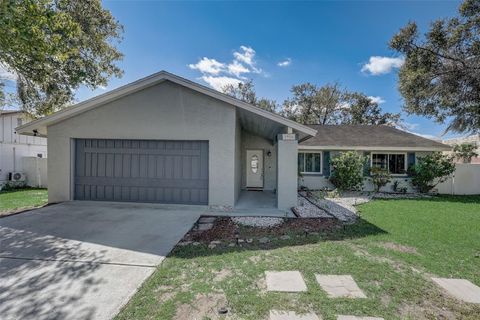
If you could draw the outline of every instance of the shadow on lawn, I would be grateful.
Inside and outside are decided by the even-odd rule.
[[[235,252],[263,250],[268,250],[286,247],[299,246],[327,241],[339,241],[347,239],[352,239],[381,234],[386,234],[386,231],[363,219],[359,218],[356,223],[349,225],[343,225],[333,219],[287,219],[297,222],[296,227],[290,230],[288,221],[281,227],[266,229],[246,227],[238,227],[228,218],[219,218],[211,229],[206,232],[198,233],[192,229],[185,237],[183,241],[193,242],[187,245],[178,245],[170,252],[169,257],[188,259],[202,256],[221,255],[226,253]],[[312,227],[311,221],[315,221],[327,220],[325,228],[322,228],[322,223],[317,224]],[[214,241],[220,241],[220,244],[216,243],[215,248],[209,248],[208,245]],[[305,224],[307,228],[301,228],[301,221],[310,221]],[[268,238],[268,242],[262,244],[261,238]],[[251,243],[246,242],[247,239],[253,239]],[[237,243],[236,236],[242,241]]]

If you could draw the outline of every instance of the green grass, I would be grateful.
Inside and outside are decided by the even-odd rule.
[[[47,202],[48,194],[46,189],[30,189],[20,189],[9,191],[0,191],[0,214],[9,212],[25,208],[30,208],[45,205]]]
[[[232,319],[266,319],[270,309],[289,310],[300,312],[313,311],[327,320],[336,318],[338,314],[382,317],[386,319],[478,319],[480,306],[462,303],[447,296],[428,279],[432,276],[465,278],[480,286],[480,196],[466,197],[443,197],[415,200],[377,200],[360,206],[361,221],[333,235],[323,234],[305,237],[299,234],[290,240],[272,242],[269,248],[252,246],[243,248],[222,247],[211,250],[203,246],[190,246],[177,248],[145,283],[116,319],[188,319],[188,315],[210,319],[220,318],[215,313],[216,308],[226,301]],[[331,299],[321,290],[314,277],[315,273],[330,274],[351,274],[368,297],[367,299]],[[301,270],[307,284],[308,293],[266,293],[264,286],[264,274],[265,270]]]

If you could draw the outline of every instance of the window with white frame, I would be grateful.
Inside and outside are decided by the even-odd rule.
[[[371,162],[371,167],[382,168],[388,170],[389,173],[394,174],[405,174],[407,170],[407,157],[405,153],[372,153]]]
[[[304,151],[302,152],[298,152],[298,163],[299,171],[302,173],[321,174],[322,172],[322,153],[320,152],[308,152]]]

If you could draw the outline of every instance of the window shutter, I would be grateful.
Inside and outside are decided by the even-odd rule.
[[[366,158],[363,169],[363,175],[365,176],[369,176],[370,174],[370,152],[366,152],[366,150],[363,155],[364,155],[364,158]]]
[[[408,171],[409,170],[411,166],[415,165],[416,157],[415,158],[415,153],[408,153],[407,156],[407,173]]]
[[[329,175],[330,177],[330,152],[328,151],[324,151],[323,154],[323,175],[328,177]]]

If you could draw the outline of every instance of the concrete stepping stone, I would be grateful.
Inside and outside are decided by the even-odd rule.
[[[302,276],[299,271],[283,271],[279,272],[269,271],[265,272],[266,277],[267,291],[295,292],[307,291],[307,288]]]
[[[337,320],[384,320],[384,318],[376,317],[363,317],[347,315],[338,315]]]
[[[433,281],[442,288],[449,294],[454,297],[465,302],[472,303],[480,304],[480,287],[465,279],[436,278],[431,277]]]
[[[334,298],[346,297],[351,298],[366,298],[366,296],[363,292],[358,286],[354,280],[351,275],[322,275],[316,274],[315,276],[317,281],[322,288],[322,289],[326,291],[329,297]]]
[[[294,312],[289,311],[285,311],[271,310],[269,320],[322,320],[322,318],[317,316],[315,313],[311,313],[301,314],[299,315]]]

